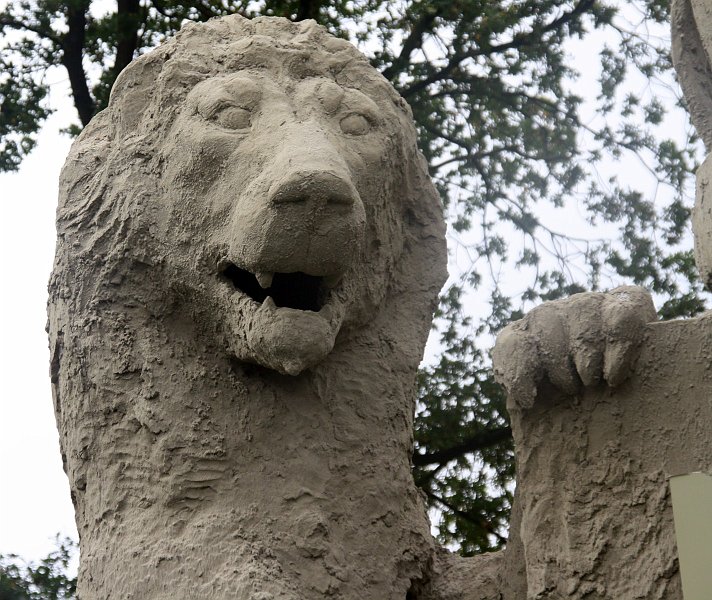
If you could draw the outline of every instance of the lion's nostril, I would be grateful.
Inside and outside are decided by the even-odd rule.
[[[313,202],[319,204],[347,206],[353,206],[359,199],[358,193],[347,175],[321,171],[317,172],[305,171],[299,171],[290,175],[284,180],[270,193],[270,201],[275,204],[296,203],[304,203]]]
[[[302,193],[298,190],[280,189],[271,198],[272,202],[276,204],[289,203],[303,203],[308,200],[308,196]]]

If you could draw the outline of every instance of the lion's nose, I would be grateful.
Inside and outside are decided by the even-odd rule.
[[[269,195],[270,202],[275,204],[290,203],[315,203],[321,205],[338,205],[349,207],[360,201],[359,194],[347,176],[330,171],[309,169],[296,171],[289,174],[283,179],[271,187]]]

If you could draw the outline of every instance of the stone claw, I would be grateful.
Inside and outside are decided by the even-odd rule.
[[[547,381],[568,395],[578,394],[582,387],[596,385],[603,382],[614,388],[626,380],[635,365],[643,339],[645,325],[656,320],[656,311],[649,293],[640,287],[624,286],[611,291],[578,294],[563,300],[546,303],[534,309],[523,319],[507,326],[499,335],[493,353],[495,377],[508,391],[510,403],[519,408],[528,408],[532,406],[543,383]]]

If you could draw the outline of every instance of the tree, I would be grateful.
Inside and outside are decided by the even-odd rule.
[[[56,538],[57,548],[37,564],[33,563],[26,564],[15,555],[11,554],[6,556],[0,555],[0,597],[4,600],[67,600],[75,598],[76,588],[76,577],[70,577],[67,573],[70,561],[76,550],[76,544],[69,538],[62,539]]]
[[[414,476],[442,517],[440,538],[468,553],[490,550],[504,544],[514,468],[503,393],[493,380],[481,336],[489,338],[532,303],[598,287],[602,281],[627,281],[647,286],[660,296],[662,317],[693,315],[705,308],[690,252],[683,243],[690,210],[685,193],[696,165],[696,135],[690,130],[681,139],[662,134],[666,108],[649,86],[632,85],[634,81],[673,80],[668,40],[654,34],[670,18],[667,0],[494,0],[361,0],[326,3],[319,0],[193,0],[118,0],[116,7],[99,15],[90,0],[17,0],[0,12],[0,26],[7,38],[1,57],[4,74],[0,76],[0,170],[14,170],[35,144],[35,135],[50,112],[46,71],[53,66],[67,70],[79,123],[72,128],[75,133],[106,105],[113,82],[129,61],[177,31],[182,23],[230,13],[285,16],[296,20],[314,18],[332,32],[358,44],[411,105],[418,127],[421,147],[448,212],[453,239],[475,257],[443,295],[438,322],[442,351],[439,361],[420,372]],[[550,226],[541,215],[541,207],[562,205],[577,201],[592,225],[606,223],[619,229],[620,242],[573,237]],[[568,49],[571,41],[601,35],[598,93],[593,106],[575,92],[577,73]],[[629,156],[637,156],[667,191],[661,201],[606,174],[606,165]],[[467,296],[473,293],[486,294],[490,310],[476,319],[467,314]],[[525,286],[516,293],[502,285],[498,271],[518,268]]]

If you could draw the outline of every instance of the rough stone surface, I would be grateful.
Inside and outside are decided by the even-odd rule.
[[[702,279],[708,288],[712,290],[712,155],[708,155],[698,170],[696,178],[696,200],[692,215],[692,221],[695,243],[695,259]]]
[[[673,0],[671,9],[672,15],[672,57],[695,128],[708,149],[712,149],[712,72],[711,68],[712,38],[712,7],[707,0]]]
[[[508,391],[510,403],[521,408],[531,408],[536,401],[538,389],[548,383],[568,394],[575,395],[584,388],[604,382],[612,386],[618,385],[628,378],[642,345],[644,325],[656,319],[656,312],[649,294],[640,287],[621,287],[607,293],[577,294],[563,301],[547,303],[532,310],[526,318],[505,328],[499,336],[493,355],[497,375]]]
[[[712,150],[712,6],[708,0],[674,0],[672,4],[672,54],[674,63],[693,122],[708,151]],[[712,290],[712,201],[709,190],[710,174],[710,160],[709,155],[698,172],[696,200],[693,212],[692,222],[695,239],[695,256],[698,269],[704,282]]]
[[[539,599],[570,598],[609,598],[682,600],[668,481],[670,476],[695,471],[712,472],[712,312],[693,320],[644,324],[645,318],[654,318],[649,297],[638,288],[620,288],[608,294],[580,294],[563,301],[544,304],[502,332],[493,353],[498,378],[509,388],[508,404],[517,452],[517,490],[515,502],[522,518],[509,536],[519,538],[525,565],[525,586],[515,598]],[[613,379],[607,369],[611,355],[618,357],[618,374]],[[615,320],[619,326],[611,326],[610,314],[619,313]]]
[[[54,397],[62,450],[75,504],[81,543],[79,594],[82,600],[206,598],[251,599],[404,599],[410,588],[427,580],[435,555],[425,509],[410,472],[415,376],[439,290],[445,279],[446,250],[440,200],[428,177],[407,104],[349,43],[331,37],[313,23],[293,24],[285,20],[233,17],[185,27],[176,38],[134,62],[117,80],[108,109],[95,118],[73,146],[61,176],[56,263],[50,285],[49,323]],[[254,300],[236,284],[259,296],[258,278],[273,299]]]

